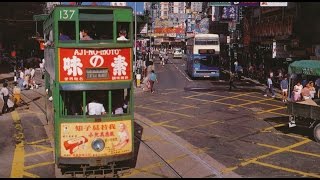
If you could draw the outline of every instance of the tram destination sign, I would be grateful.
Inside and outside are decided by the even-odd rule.
[[[108,71],[108,69],[106,68],[87,68],[86,71],[86,78],[89,79],[107,79],[109,74]]]
[[[70,48],[59,48],[59,82],[71,82],[76,83],[97,81],[101,82],[114,81],[128,81],[132,79],[132,53],[131,55],[132,49],[131,48],[113,49],[92,49]]]

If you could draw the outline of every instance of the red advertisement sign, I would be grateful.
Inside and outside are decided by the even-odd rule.
[[[132,79],[131,74],[132,70],[131,57],[131,48],[115,49],[83,49],[59,48],[59,80],[62,82],[76,82],[109,81],[120,81],[124,80],[127,81]]]

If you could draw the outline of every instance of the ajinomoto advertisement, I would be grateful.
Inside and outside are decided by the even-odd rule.
[[[84,123],[61,123],[61,157],[94,157],[109,156],[129,153],[132,152],[132,140],[131,123],[130,119],[125,121],[102,122]]]
[[[131,75],[132,67],[131,60],[131,48],[113,49],[91,49],[59,48],[59,78],[60,82],[79,82],[102,81],[112,81],[131,80]]]

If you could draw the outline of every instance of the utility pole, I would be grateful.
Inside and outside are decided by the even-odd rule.
[[[135,66],[136,78],[136,86],[139,87],[140,87],[141,74],[137,71],[139,67],[138,68],[137,59],[137,2],[135,2],[135,39],[134,43],[135,41],[134,52],[135,56],[133,57],[135,57],[134,62]]]

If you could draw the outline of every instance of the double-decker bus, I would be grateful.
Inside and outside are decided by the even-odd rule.
[[[133,159],[134,135],[133,96],[133,10],[129,7],[101,6],[56,6],[47,17],[43,25],[45,48],[44,54],[45,58],[45,84],[47,99],[45,106],[47,119],[53,126],[55,146],[55,162],[62,171],[70,167],[79,166],[85,170],[93,167],[114,166],[115,162]],[[89,102],[101,103],[95,113],[90,113]],[[101,113],[104,109],[106,113]]]
[[[215,34],[196,34],[195,36],[187,40],[187,71],[191,78],[199,77],[210,78],[219,78],[220,74],[219,70],[220,68],[219,61],[220,63],[220,50],[219,35]]]

